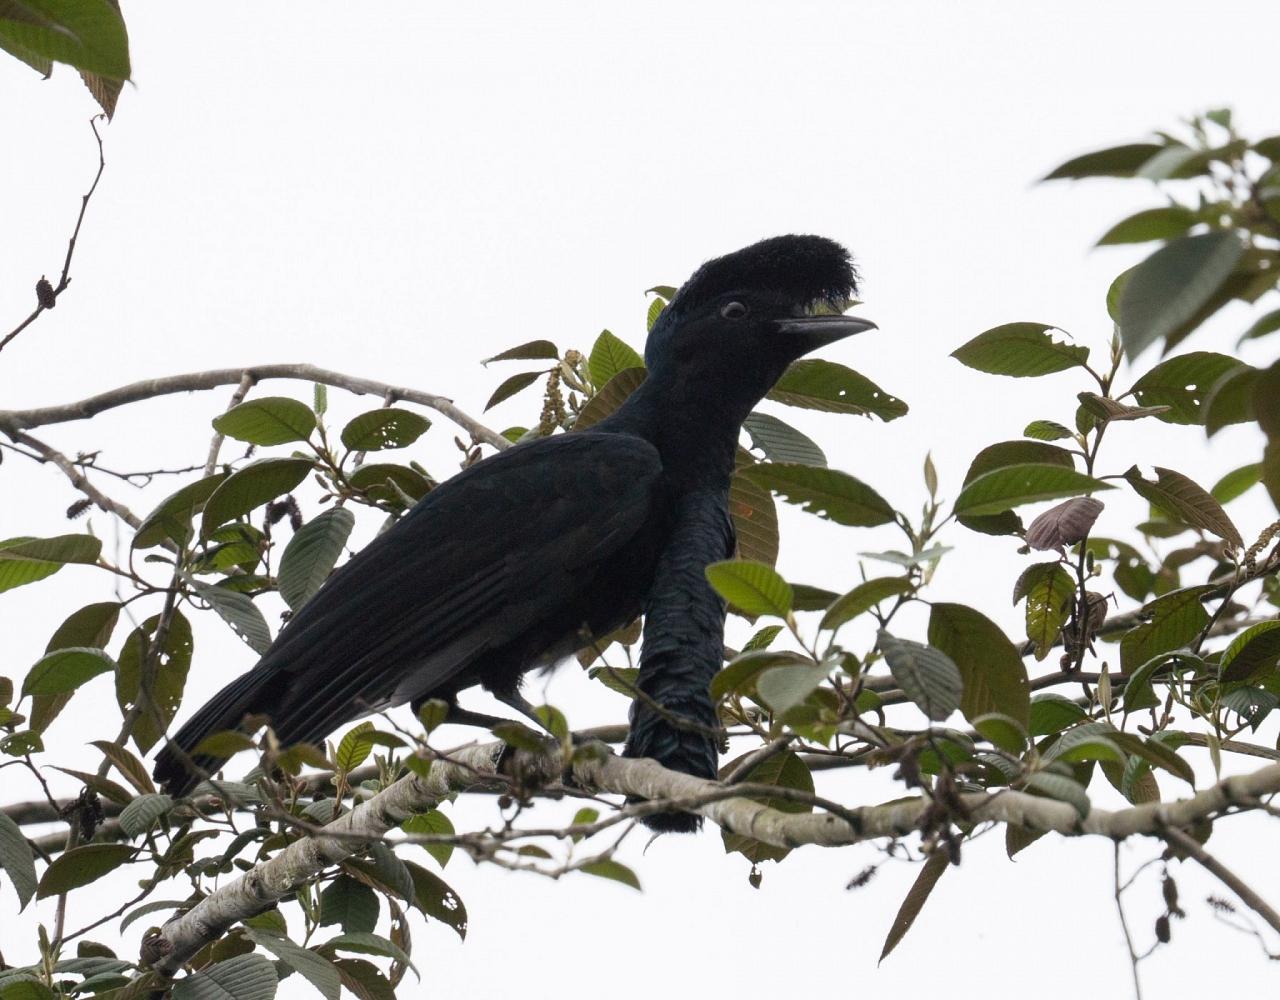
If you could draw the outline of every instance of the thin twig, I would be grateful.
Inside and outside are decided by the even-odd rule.
[[[1246,883],[1205,850],[1201,844],[1181,830],[1172,827],[1161,831],[1160,835],[1173,847],[1192,858],[1229,888],[1248,906],[1271,926],[1276,932],[1280,934],[1280,915]]]
[[[69,272],[76,244],[89,202],[97,187],[105,168],[105,159],[102,140],[96,123],[107,116],[99,114],[89,120],[98,147],[99,157],[99,165],[92,184],[87,193],[82,196],[82,203],[73,232],[69,240],[61,274],[58,284],[49,290],[39,295],[36,309],[10,333],[0,340],[0,351],[32,323],[47,309],[52,308],[58,298],[70,284]]]
[[[1125,886],[1121,886],[1120,871],[1120,842],[1116,841],[1113,845],[1114,852],[1113,869],[1113,895],[1122,930],[1129,956],[1133,981],[1135,1000],[1142,1000],[1142,992],[1138,966],[1140,958],[1135,949],[1131,933],[1123,906],[1122,896]]]

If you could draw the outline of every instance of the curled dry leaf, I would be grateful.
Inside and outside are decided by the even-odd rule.
[[[1058,504],[1036,517],[1028,527],[1025,536],[1027,544],[1038,550],[1061,550],[1064,546],[1082,541],[1088,534],[1104,507],[1103,502],[1091,497],[1075,497]]]

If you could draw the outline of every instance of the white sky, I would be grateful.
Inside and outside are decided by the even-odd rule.
[[[974,452],[1040,416],[1068,422],[1083,383],[1070,374],[1022,382],[970,373],[946,354],[994,324],[1025,319],[1059,324],[1102,353],[1109,330],[1102,295],[1134,253],[1087,249],[1119,217],[1157,202],[1141,184],[1106,182],[1035,187],[1033,181],[1071,154],[1138,137],[1194,111],[1229,103],[1253,135],[1280,132],[1274,65],[1230,38],[1274,38],[1280,19],[1273,3],[1197,4],[832,3],[378,5],[360,19],[339,4],[231,4],[198,14],[184,5],[129,4],[135,79],[106,135],[108,167],[84,227],[69,292],[0,356],[0,406],[64,402],[146,376],[271,361],[308,362],[451,395],[473,414],[513,365],[481,369],[478,359],[539,336],[585,349],[604,325],[640,347],[647,286],[681,282],[701,260],[779,232],[821,232],[851,246],[866,277],[863,309],[883,330],[824,351],[909,401],[912,414],[890,426],[792,411],[789,417],[820,440],[831,459],[913,513],[921,502],[920,461],[931,449],[950,497]],[[916,869],[890,864],[867,890],[846,894],[844,885],[876,852],[801,850],[755,889],[713,831],[629,852],[645,893],[580,876],[558,885],[453,860],[446,871],[473,918],[465,946],[439,925],[418,929],[415,959],[436,996],[679,995],[726,988],[745,998],[816,986],[882,993],[943,989],[956,1000],[1031,992],[1044,1000],[1077,995],[1082,972],[1109,995],[1127,996],[1129,971],[1110,895],[1110,844],[1047,838],[1009,865],[997,835],[968,847],[896,954],[877,970],[880,943]],[[65,67],[49,82],[1,60],[0,312],[5,330],[29,312],[38,275],[57,275],[80,197],[95,169],[88,95]],[[228,390],[142,406],[43,434],[65,450],[102,448],[104,465],[134,468],[199,461]],[[1221,929],[1202,904],[1213,883],[1187,869],[1178,874],[1190,919],[1175,926],[1175,943],[1142,966],[1147,996],[1187,995],[1221,985],[1263,985],[1271,971],[1250,939]],[[1180,468],[1206,484],[1257,454],[1247,431],[1227,430],[1213,441],[1144,421],[1109,435],[1104,471],[1121,472],[1134,460]],[[21,678],[66,612],[109,595],[89,571],[66,570],[56,579],[0,596],[5,673]],[[1014,631],[1020,623],[1006,596],[1022,563],[1010,543],[951,529],[935,596],[972,602]],[[844,589],[857,579],[856,552],[898,544],[892,533],[842,530],[788,511],[781,567],[789,578]],[[57,474],[7,457],[0,469],[0,537],[71,531],[60,513],[75,496]],[[188,710],[254,659],[218,622],[200,622]],[[109,681],[86,686],[49,734],[62,755],[117,728]],[[1212,847],[1276,902],[1280,875],[1250,863],[1269,828],[1239,819],[1215,833]],[[551,693],[577,726],[620,719],[624,705],[566,666]],[[0,889],[6,960],[27,961],[37,907],[15,919],[8,888]],[[849,773],[823,787],[856,805],[897,794],[884,774]],[[1128,897],[1139,943],[1148,943],[1160,893],[1153,878]],[[444,476],[455,460],[441,419],[413,455]],[[1231,310],[1188,346],[1227,351],[1246,321]],[[1250,539],[1275,513],[1256,495],[1232,509]],[[490,414],[495,427],[533,419],[532,396]],[[138,495],[107,479],[101,484],[142,512],[173,484]],[[0,799],[32,798],[31,782],[0,771]],[[1099,527],[1114,532],[1138,506],[1116,497]],[[484,803],[453,810],[459,824],[491,817]],[[330,394],[340,415],[377,405]],[[1131,866],[1157,851],[1144,842],[1123,850]],[[295,975],[280,995],[315,995]],[[306,385],[258,390],[309,398]],[[922,637],[919,616],[899,630]]]

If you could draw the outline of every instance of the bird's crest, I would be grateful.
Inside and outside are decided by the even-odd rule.
[[[841,312],[857,292],[857,275],[847,250],[833,240],[813,235],[786,235],[767,239],[727,255],[707,261],[680,288],[667,309],[673,316],[683,314],[720,295],[736,291],[755,291],[777,294],[803,309],[824,305]]]

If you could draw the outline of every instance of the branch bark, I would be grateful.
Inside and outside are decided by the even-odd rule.
[[[211,389],[226,385],[239,385],[245,377],[257,382],[273,379],[289,379],[317,382],[359,394],[372,394],[415,403],[437,411],[476,438],[500,450],[511,446],[511,442],[461,410],[448,398],[414,389],[387,384],[305,364],[275,364],[204,371],[141,381],[67,404],[26,410],[0,410],[0,428],[12,437],[15,432],[30,428],[90,418],[105,411],[144,400],[172,394]]]
[[[239,921],[265,909],[361,847],[360,837],[378,838],[414,814],[427,810],[451,793],[497,781],[504,743],[470,745],[433,764],[426,777],[408,775],[325,827],[334,835],[302,839],[218,890],[164,926],[151,951],[162,956],[155,967],[171,975],[197,950]],[[937,805],[922,797],[829,813],[786,813],[742,797],[740,789],[670,771],[651,760],[621,758],[600,748],[599,754],[580,754],[572,765],[572,780],[585,789],[649,800],[653,808],[681,808],[698,813],[724,829],[776,846],[843,846],[877,838],[906,836],[916,830]],[[1153,803],[1116,811],[1094,810],[1082,819],[1071,804],[1011,790],[960,796],[970,821],[997,822],[1069,835],[1096,835],[1118,840],[1140,834],[1161,837],[1233,806],[1245,809],[1262,796],[1280,792],[1280,763],[1243,776],[1229,778],[1191,798],[1173,803]],[[562,760],[556,750],[527,759],[524,766],[549,778],[561,773]]]

